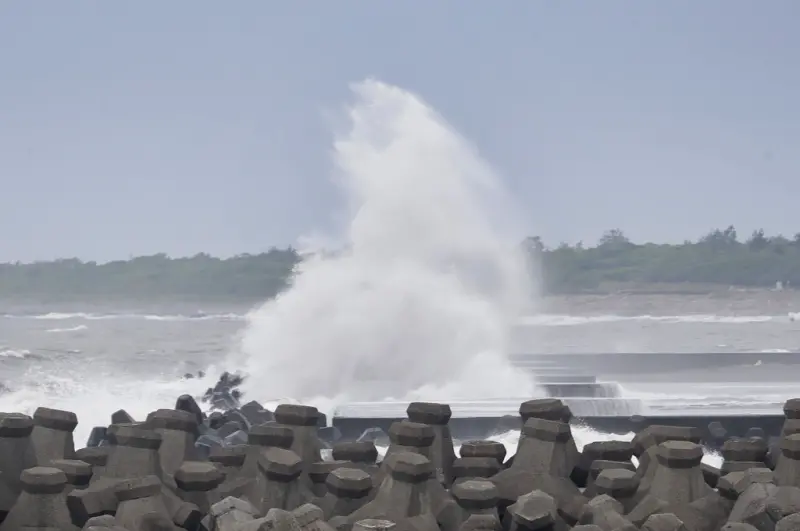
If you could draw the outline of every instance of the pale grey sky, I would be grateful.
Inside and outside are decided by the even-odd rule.
[[[679,241],[734,222],[743,234],[757,227],[788,234],[800,231],[800,104],[800,2],[789,0],[558,1],[483,2],[411,0],[399,2],[288,2],[191,0],[118,2],[89,1],[35,2],[19,0],[0,3],[0,261],[29,260],[68,256],[103,260],[162,251],[181,256],[200,251],[228,255],[292,243],[301,233],[328,223],[337,199],[328,181],[331,132],[324,112],[346,102],[349,83],[371,76],[419,93],[476,145],[504,178],[520,204],[531,231],[550,241],[596,240],[604,228],[619,226],[636,239]]]

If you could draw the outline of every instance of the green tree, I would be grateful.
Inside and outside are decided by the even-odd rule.
[[[759,251],[765,249],[769,244],[769,239],[765,235],[764,229],[759,229],[754,231],[750,238],[748,239],[747,244],[752,250]]]
[[[525,238],[522,243],[545,293],[567,293],[603,290],[618,284],[645,285],[672,283],[694,283],[762,287],[772,287],[779,281],[789,286],[800,286],[800,232],[790,240],[779,235],[769,236],[760,228],[744,243],[739,242],[735,227],[729,226],[725,230],[713,229],[695,242],[687,241],[677,245],[631,242],[620,228],[605,232],[595,247],[562,243],[549,249],[539,236]],[[293,248],[273,249],[257,254],[243,254],[224,260],[202,252],[191,257],[173,258],[163,253],[104,263],[67,258],[46,262],[0,264],[0,297],[5,300],[19,298],[52,301],[97,299],[178,300],[231,300],[253,302],[276,296],[290,285],[295,268],[302,258]]]

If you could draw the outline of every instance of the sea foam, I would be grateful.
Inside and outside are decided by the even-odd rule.
[[[251,312],[230,366],[240,367],[248,376],[243,388],[247,395],[259,400],[290,397],[322,405],[343,400],[419,399],[440,400],[502,396],[532,397],[536,392],[529,377],[512,369],[505,357],[515,320],[530,307],[532,290],[524,256],[513,228],[513,208],[499,178],[473,148],[430,107],[407,90],[370,79],[352,86],[354,102],[345,109],[349,128],[335,136],[333,145],[334,177],[350,220],[344,232],[330,238],[342,244],[337,253],[309,253],[288,291]]]

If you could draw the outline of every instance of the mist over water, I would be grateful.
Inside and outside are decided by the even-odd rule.
[[[532,290],[517,237],[511,229],[509,213],[514,211],[497,177],[471,146],[422,100],[403,89],[369,79],[352,87],[355,102],[346,108],[349,128],[334,137],[335,182],[344,195],[349,222],[345,230],[332,238],[343,243],[343,250],[333,255],[315,254],[303,262],[290,290],[252,311],[229,363],[250,375],[243,388],[247,396],[265,401],[289,397],[314,403],[390,399],[450,399],[533,396],[535,389],[527,376],[512,369],[506,359],[512,325],[529,308]]]

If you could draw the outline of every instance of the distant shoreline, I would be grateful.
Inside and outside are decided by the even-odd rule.
[[[633,243],[619,230],[608,231],[596,246],[562,244],[550,249],[537,237],[525,238],[520,248],[530,265],[529,273],[545,298],[575,295],[704,295],[735,292],[744,293],[795,293],[793,286],[800,286],[800,233],[791,240],[757,231],[746,242],[740,242],[732,226],[723,231],[715,230],[697,241],[678,244]],[[184,258],[172,258],[164,253],[99,264],[74,258],[48,262],[0,264],[0,300],[15,299],[54,301],[116,300],[256,303],[275,297],[291,285],[293,272],[304,256],[291,247],[257,254],[245,254],[223,259],[203,253]]]
[[[631,282],[619,282],[617,283],[605,283],[597,288],[571,292],[553,293],[547,296],[592,295],[706,295],[729,293],[739,293],[743,294],[750,293],[756,294],[767,293],[797,292],[798,290],[791,286],[779,290],[772,287],[760,287],[733,285],[728,286],[720,284],[697,282],[656,283],[646,284]]]
[[[535,298],[546,304],[553,301],[576,301],[585,300],[600,301],[612,299],[645,299],[649,297],[682,299],[703,298],[718,300],[749,300],[768,299],[774,302],[798,300],[798,310],[800,310],[800,290],[790,288],[780,289],[740,286],[725,286],[706,283],[645,284],[635,283],[613,283],[593,289],[555,293],[542,294]],[[275,298],[275,296],[238,296],[234,297],[218,296],[204,296],[200,294],[173,294],[165,293],[140,297],[130,294],[109,293],[79,294],[49,294],[45,293],[4,295],[0,292],[0,301],[5,305],[17,305],[28,306],[68,304],[75,305],[99,305],[143,307],[165,305],[181,305],[190,308],[202,308],[206,305],[242,307],[252,307]]]

